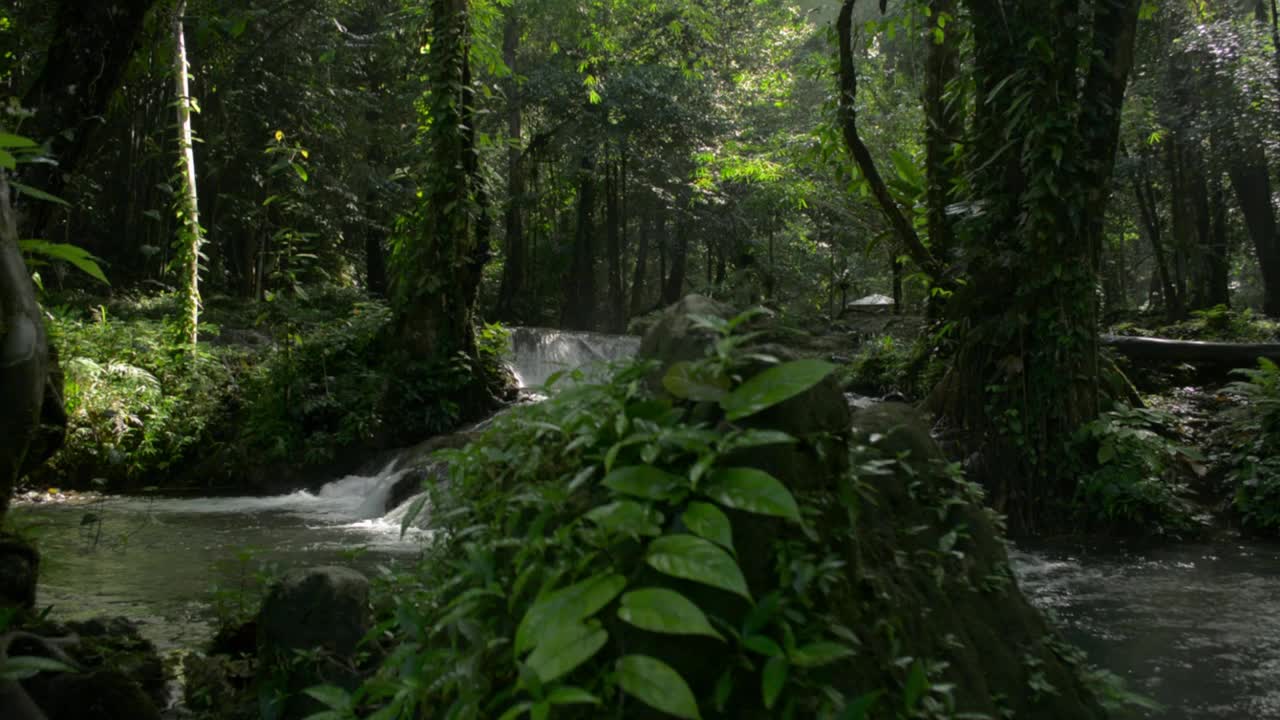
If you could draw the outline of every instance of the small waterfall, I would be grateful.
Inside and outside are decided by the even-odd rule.
[[[522,388],[542,386],[552,374],[560,371],[589,368],[600,364],[627,359],[634,356],[639,349],[640,339],[632,336],[566,331],[545,328],[517,327],[511,329],[509,364]]]

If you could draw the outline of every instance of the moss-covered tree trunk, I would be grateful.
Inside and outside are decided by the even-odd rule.
[[[973,196],[972,211],[957,228],[969,276],[949,307],[961,334],[946,411],[952,421],[970,432],[987,464],[997,504],[1008,513],[1013,529],[1032,532],[1054,524],[1074,493],[1074,480],[1064,462],[1066,444],[1079,427],[1098,415],[1097,274],[1106,204],[1118,141],[1121,105],[1132,59],[1139,0],[966,0],[973,27],[973,72],[978,96],[966,159]]]
[[[488,248],[475,228],[477,163],[472,106],[473,92],[469,59],[470,31],[467,0],[431,0],[429,7],[432,30],[426,71],[430,82],[428,103],[430,124],[427,139],[432,167],[425,188],[426,205],[416,236],[396,247],[393,261],[396,326],[400,345],[414,360],[429,361],[446,358],[460,352],[473,358],[477,355],[473,313]]]
[[[527,246],[523,221],[523,207],[526,191],[523,151],[522,104],[520,83],[517,73],[521,25],[516,7],[507,7],[504,28],[503,58],[511,73],[506,83],[507,121],[507,157],[508,193],[505,220],[504,261],[496,314],[503,320],[516,320],[528,314],[521,310],[527,271]]]
[[[183,255],[183,311],[181,324],[184,342],[193,349],[197,346],[200,305],[199,277],[202,237],[198,207],[198,196],[192,124],[193,104],[190,95],[188,65],[183,21],[186,9],[186,0],[179,0],[174,10],[172,22],[174,42],[174,87],[176,102],[179,160],[179,174],[183,190],[178,202],[180,250]]]

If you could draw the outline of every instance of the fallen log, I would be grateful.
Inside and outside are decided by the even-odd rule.
[[[1280,361],[1280,343],[1236,343],[1189,341],[1158,338],[1102,335],[1100,339],[1103,346],[1109,347],[1135,361],[1146,363],[1160,363],[1164,362],[1213,365],[1237,368],[1251,368],[1256,366],[1260,357]]]

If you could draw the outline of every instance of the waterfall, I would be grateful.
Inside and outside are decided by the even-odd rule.
[[[633,357],[639,349],[640,339],[636,337],[587,332],[575,332],[543,328],[517,327],[511,329],[509,364],[520,386],[526,388],[542,386],[555,372],[579,369],[589,370],[596,366]]]

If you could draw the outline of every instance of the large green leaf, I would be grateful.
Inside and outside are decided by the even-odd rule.
[[[61,205],[66,207],[70,207],[70,203],[60,198],[39,189],[17,182],[11,180],[9,184],[22,193],[30,197]]]
[[[691,535],[678,534],[658,538],[651,542],[646,559],[649,565],[665,574],[723,589],[750,599],[750,594],[744,577],[736,562],[725,550],[702,538]]]
[[[793,663],[800,667],[816,667],[833,663],[854,654],[852,649],[842,644],[826,641],[819,641],[802,646],[792,652],[790,658]]]
[[[647,465],[619,467],[607,475],[601,483],[619,493],[652,500],[668,499],[676,494],[683,483],[683,479],[658,468]]]
[[[656,536],[662,533],[661,523],[664,519],[662,513],[647,505],[631,500],[621,500],[594,509],[586,513],[586,517],[604,530],[615,533],[629,535]]]
[[[772,709],[785,685],[789,672],[789,664],[785,657],[774,657],[766,662],[762,675],[762,698],[766,708]]]
[[[526,662],[543,683],[548,683],[569,673],[593,657],[607,643],[608,635],[597,620],[585,624],[580,622],[566,623],[552,623],[553,630],[542,638]]]
[[[702,491],[708,496],[725,506],[734,509],[760,514],[782,517],[800,523],[799,510],[796,501],[788,489],[778,480],[766,472],[752,468],[729,468],[714,472]]]
[[[97,258],[87,251],[74,245],[62,243],[54,243],[38,240],[21,240],[18,245],[23,252],[39,255],[52,260],[64,261],[105,284],[110,284],[97,262]]]
[[[663,385],[674,397],[699,402],[718,402],[728,393],[729,383],[727,378],[702,364],[684,361],[675,363],[669,368],[663,379]]]
[[[618,660],[616,666],[619,684],[624,691],[652,707],[673,716],[690,720],[700,720],[696,699],[685,680],[670,666],[652,657],[641,655],[627,655]]]
[[[38,144],[31,139],[5,132],[0,132],[0,148],[9,149],[30,149],[38,147]]]
[[[696,535],[713,542],[731,552],[735,552],[733,541],[731,524],[727,516],[718,508],[708,503],[698,502],[692,502],[682,516],[682,520],[687,528]]]
[[[626,587],[626,578],[619,574],[600,574],[553,592],[536,602],[526,613],[517,630],[515,641],[515,652],[522,653],[538,644],[550,628],[558,624],[571,624],[584,620],[597,612],[615,598]]]
[[[76,673],[77,669],[59,660],[37,656],[16,656],[6,658],[0,666],[0,679],[13,680],[21,680],[33,677],[41,672],[65,672]]]
[[[798,360],[770,368],[749,379],[722,399],[720,403],[728,420],[735,420],[749,416],[785,401],[815,386],[836,369],[836,365],[816,360]]]
[[[723,636],[713,629],[702,610],[686,597],[672,590],[659,588],[649,588],[626,593],[622,597],[618,614],[621,619],[637,627],[655,632],[678,635],[701,635],[724,640]]]

